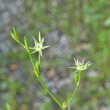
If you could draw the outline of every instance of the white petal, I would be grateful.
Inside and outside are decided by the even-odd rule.
[[[76,69],[76,67],[75,67],[69,67],[67,68]]]
[[[45,46],[41,49],[45,49],[49,47],[50,46]]]
[[[42,45],[44,41],[44,38],[42,38]]]
[[[36,46],[38,42],[37,41],[35,38],[36,37],[33,37],[34,43]]]
[[[30,47],[28,48],[30,49],[34,49],[36,48]]]
[[[84,63],[85,59],[82,60],[82,65],[84,65]]]
[[[41,35],[39,30],[39,40],[40,44],[42,42],[41,39]]]

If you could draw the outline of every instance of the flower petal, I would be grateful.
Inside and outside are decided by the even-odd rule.
[[[85,59],[82,60],[82,65],[84,65],[84,63]]]
[[[39,42],[42,43],[40,31],[39,32]]]
[[[67,67],[73,69],[78,69],[75,67]]]
[[[29,47],[29,49],[36,49],[33,47]]]
[[[34,43],[37,44],[38,43],[34,36],[33,37]]]
[[[30,53],[33,54],[39,51],[36,50]]]
[[[42,38],[42,45],[44,42],[44,38]]]
[[[45,46],[41,49],[45,49],[49,47],[50,46]]]

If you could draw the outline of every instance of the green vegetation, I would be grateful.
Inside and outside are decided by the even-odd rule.
[[[110,0],[84,0],[86,1],[78,0],[24,0],[23,5],[23,16],[19,19],[25,19],[24,25],[19,24],[15,25],[15,26],[20,34],[20,36],[26,35],[30,42],[32,42],[32,35],[36,36],[40,30],[43,34],[43,36],[47,36],[51,32],[55,30],[59,31],[59,35],[66,35],[68,40],[72,41],[70,44],[72,48],[69,49],[74,52],[68,56],[60,57],[56,55],[52,58],[48,57],[48,51],[45,55],[45,58],[43,58],[42,71],[43,75],[47,77],[47,73],[53,73],[58,75],[52,76],[51,77],[62,79],[68,78],[73,79],[72,75],[73,75],[73,71],[66,68],[65,71],[62,65],[65,67],[71,66],[69,64],[73,64],[74,61],[66,62],[74,57],[87,59],[91,61],[92,65],[89,70],[82,73],[82,77],[80,86],[78,92],[72,101],[71,105],[71,109],[78,110],[100,110],[109,109],[110,105],[110,80],[109,82],[110,76],[110,36],[109,38],[110,32],[110,17],[109,13],[110,7]],[[59,108],[50,97],[47,99],[48,94],[44,92],[36,78],[33,74],[32,65],[29,63],[28,56],[24,50],[18,45],[12,41],[10,50],[8,54],[4,58],[0,53],[0,86],[1,85],[0,92],[4,94],[0,98],[4,104],[0,108],[0,110],[5,109],[5,104],[9,103],[13,110],[28,110],[33,109],[37,106],[38,110],[59,110]],[[67,97],[66,92],[68,88],[72,91],[75,87],[74,86],[74,81],[72,81],[69,87],[62,88],[54,94],[62,101]],[[34,93],[31,89],[31,86],[35,86]],[[23,42],[24,37],[19,37]],[[48,101],[43,100],[45,97]],[[54,48],[54,44],[50,46]],[[24,70],[20,69],[24,66]],[[48,81],[54,80],[52,78]],[[19,68],[20,72],[16,69]],[[36,88],[40,91],[39,93]],[[13,47],[15,49],[13,52]],[[72,74],[68,74],[71,72]]]
[[[87,69],[91,64],[88,61],[85,65],[84,62],[84,58],[82,62],[77,61],[79,60],[74,59],[75,63],[75,66],[77,67],[70,67],[68,68],[76,69],[75,73],[74,71],[75,76],[75,80],[76,84],[75,90],[71,93],[67,92],[67,99],[65,99],[65,101],[63,103],[54,96],[49,89],[46,84],[42,76],[41,69],[41,57],[43,57],[42,50],[43,50],[49,47],[50,46],[45,46],[43,45],[44,41],[44,38],[42,38],[40,32],[39,33],[39,38],[38,42],[33,36],[35,46],[34,47],[30,47],[30,45],[25,35],[24,38],[24,44],[19,40],[19,36],[14,27],[13,30],[13,34],[11,31],[11,34],[12,38],[16,41],[24,48],[25,48],[28,54],[33,67],[33,68],[38,80],[44,88],[45,90],[52,98],[59,106],[62,110],[66,110],[67,106],[68,108],[68,110],[70,110],[70,106],[69,105],[72,99],[75,95],[77,90],[78,89],[81,77],[81,73],[82,71]],[[34,63],[32,55],[33,54],[35,53],[39,53],[39,55],[36,61],[36,63]],[[35,51],[33,51],[31,53],[31,49]],[[9,110],[9,105],[8,108]]]

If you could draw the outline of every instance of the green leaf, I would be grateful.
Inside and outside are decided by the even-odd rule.
[[[11,31],[10,33],[11,35],[14,40],[16,40],[14,35]]]
[[[16,40],[19,40],[19,38],[18,34],[13,26],[14,35]]]
[[[26,47],[29,48],[29,43],[25,35],[24,38],[24,42]]]

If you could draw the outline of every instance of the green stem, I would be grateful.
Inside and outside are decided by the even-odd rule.
[[[78,89],[79,85],[80,84],[76,84],[75,90],[73,91],[72,95],[68,101],[67,104],[68,105],[76,93]],[[80,83],[81,72],[80,70],[79,73],[79,81]]]
[[[78,88],[78,87],[77,85],[72,95],[67,104],[68,105],[76,93],[76,92]]]
[[[66,108],[61,109],[64,110],[66,110]]]
[[[62,108],[62,104],[61,103],[50,91],[44,81],[41,75],[40,78],[41,83],[45,89],[48,93],[58,105]]]
[[[36,75],[38,79],[42,85],[48,93],[58,105],[62,108],[62,105],[60,101],[51,93],[44,81],[41,75],[39,76],[38,72],[36,70],[32,57],[30,53],[30,51],[28,51],[29,56],[33,67]],[[40,54],[39,56],[39,65],[40,63]]]
[[[39,66],[40,66],[40,62],[41,58],[40,57],[41,57],[39,52]]]
[[[19,44],[25,48],[25,45],[19,41],[17,41]]]
[[[32,57],[29,50],[27,51],[29,55],[29,57],[30,59],[33,67],[36,75],[39,80],[39,76],[37,71],[36,70]]]
[[[70,110],[70,106],[68,102],[68,110]]]

